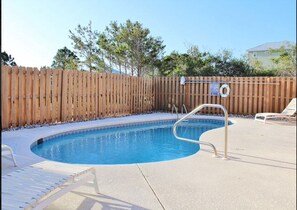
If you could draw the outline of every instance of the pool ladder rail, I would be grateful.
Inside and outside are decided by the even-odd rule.
[[[186,107],[185,104],[183,104],[182,109],[182,113],[183,115],[183,110],[185,110],[185,114],[189,113],[188,112]]]
[[[178,109],[174,103],[172,106],[171,113],[173,114],[174,111],[172,110],[175,110],[177,117],[177,121],[179,119],[178,110]],[[186,107],[184,103],[183,105],[182,108],[181,112],[182,110],[182,115],[183,113],[184,109],[186,114],[188,113],[188,112]]]
[[[179,119],[178,110],[178,109],[175,105],[174,103],[172,106],[171,114],[172,113],[173,115],[173,110],[175,110],[177,118],[177,121]]]
[[[175,123],[173,126],[173,133],[176,139],[197,144],[207,145],[213,148],[214,153],[214,157],[218,157],[217,151],[214,145],[208,142],[198,141],[181,137],[180,138],[177,134],[177,126],[183,121],[187,119],[202,109],[206,107],[215,108],[219,108],[223,110],[225,119],[225,138],[224,155],[223,159],[227,160],[228,158],[227,154],[228,136],[228,113],[225,107],[219,104],[202,104],[197,107],[189,113],[184,116],[176,122]]]

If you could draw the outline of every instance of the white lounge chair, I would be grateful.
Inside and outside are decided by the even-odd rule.
[[[293,98],[285,109],[280,113],[257,113],[255,116],[255,120],[264,122],[265,123],[268,118],[291,118],[296,112],[296,98]]]
[[[14,156],[13,151],[8,145],[2,144],[1,145],[1,156],[5,158],[7,157],[7,155],[11,156],[10,160],[11,158],[12,162],[13,160],[14,166],[17,166]]]
[[[30,166],[15,171],[11,173],[2,176],[2,209],[12,210],[13,209],[43,209],[55,200],[59,198],[66,193],[86,182],[93,177],[94,185],[96,193],[100,193],[97,182],[95,168],[79,169],[73,167],[69,169],[69,167],[63,171],[58,172],[56,166],[54,169],[50,170]]]

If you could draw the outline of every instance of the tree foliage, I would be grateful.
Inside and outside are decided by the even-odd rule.
[[[276,64],[276,69],[277,75],[282,76],[296,76],[296,45],[295,45],[290,49],[288,50],[284,47],[274,50],[269,51],[272,53],[279,53],[279,56],[275,58],[272,59],[273,63]]]
[[[247,76],[251,75],[252,71],[252,69],[249,65],[247,61],[242,58],[238,59],[233,57],[231,51],[225,50],[223,50],[213,57],[212,62],[214,63],[213,76],[230,76],[228,77],[237,76]]]
[[[156,38],[151,36],[149,29],[145,28],[137,21],[134,23],[128,20],[123,24],[119,24],[116,22],[111,22],[109,26],[105,30],[105,31],[99,34],[98,46],[101,48],[105,59],[109,65],[110,70],[114,66],[118,68],[122,71],[122,67],[124,67],[126,74],[128,70],[133,75],[141,76],[150,72],[154,70],[158,65],[162,55],[165,47],[162,40],[158,37]]]
[[[54,59],[51,66],[53,68],[59,68],[64,70],[67,69],[73,70],[77,70],[79,69],[78,65],[79,63],[79,59],[74,52],[73,52],[66,47],[63,48],[58,50],[56,56],[55,54]]]
[[[201,52],[197,46],[190,46],[185,54],[174,51],[170,54],[164,57],[164,52],[165,46],[160,37],[154,37],[150,34],[150,30],[144,27],[138,22],[133,22],[128,20],[124,23],[118,23],[114,21],[107,26],[103,32],[93,31],[91,23],[84,27],[80,25],[75,29],[75,33],[70,30],[70,36],[75,51],[81,60],[81,64],[90,71],[99,71],[112,72],[115,68],[122,73],[140,76],[148,75],[152,76],[156,74],[166,76],[273,76],[277,75],[286,76],[291,76],[296,74],[296,46],[290,51],[279,49],[280,56],[272,61],[279,67],[276,69],[265,69],[260,62],[250,65],[245,57],[237,58],[233,57],[231,51],[223,50],[216,54],[212,54],[208,52]]]
[[[176,52],[173,52],[169,55],[164,57],[161,63],[160,71],[161,75],[166,76],[170,76],[174,75],[179,76],[183,75],[186,76],[248,76],[252,71],[246,60],[233,58],[231,52],[227,50],[224,50],[215,55],[213,55],[207,52],[200,52],[198,46],[190,46],[186,53],[180,54]]]
[[[15,62],[13,57],[9,54],[8,54],[4,51],[5,52],[1,52],[1,65],[14,66],[18,65],[15,63],[17,62]]]
[[[78,25],[76,29],[75,30],[76,34],[70,30],[69,29],[70,35],[70,39],[72,40],[72,44],[76,53],[78,53],[78,54],[82,60],[83,67],[86,67],[90,72],[95,71],[103,71],[104,67],[104,65],[102,57],[99,49],[96,43],[97,43],[98,39],[98,32],[92,30],[92,24],[91,22],[86,26],[84,26]]]
[[[120,72],[122,71],[122,65],[123,65],[125,61],[124,59],[125,53],[128,49],[123,43],[121,43],[120,33],[120,29],[117,23],[113,21],[110,25],[110,27],[106,26],[105,32],[99,33],[99,38],[97,42],[98,45],[107,64],[105,65],[107,70],[111,72],[114,66],[118,68],[119,68]]]

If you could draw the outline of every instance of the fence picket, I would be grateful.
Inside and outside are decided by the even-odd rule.
[[[10,100],[9,98],[11,97],[9,93],[10,93],[10,88],[9,84],[10,80],[11,70],[8,66],[2,66],[1,82],[1,95],[2,111],[1,109],[2,115],[2,126],[3,128],[7,128],[10,127],[10,115],[9,117],[10,111]]]

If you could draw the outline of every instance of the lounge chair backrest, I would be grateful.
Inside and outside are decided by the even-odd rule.
[[[96,176],[96,172],[94,168],[86,168],[82,169],[70,166],[52,165],[53,168],[49,169],[38,168],[31,166],[25,167],[14,171],[1,177],[2,181],[1,191],[2,195],[1,209],[31,209],[38,210],[43,209],[49,205],[55,200],[60,198],[61,196],[79,186],[89,181],[90,178],[93,178],[95,190],[99,194],[99,190]],[[61,171],[62,168],[65,171]]]
[[[295,114],[296,110],[296,98],[293,98],[288,105],[283,111],[281,114],[286,115],[291,115]]]
[[[7,145],[3,144],[1,144],[1,157],[7,157],[5,156],[10,155],[11,157],[12,162],[13,160],[14,166],[17,166],[15,158],[13,152],[12,148]]]

